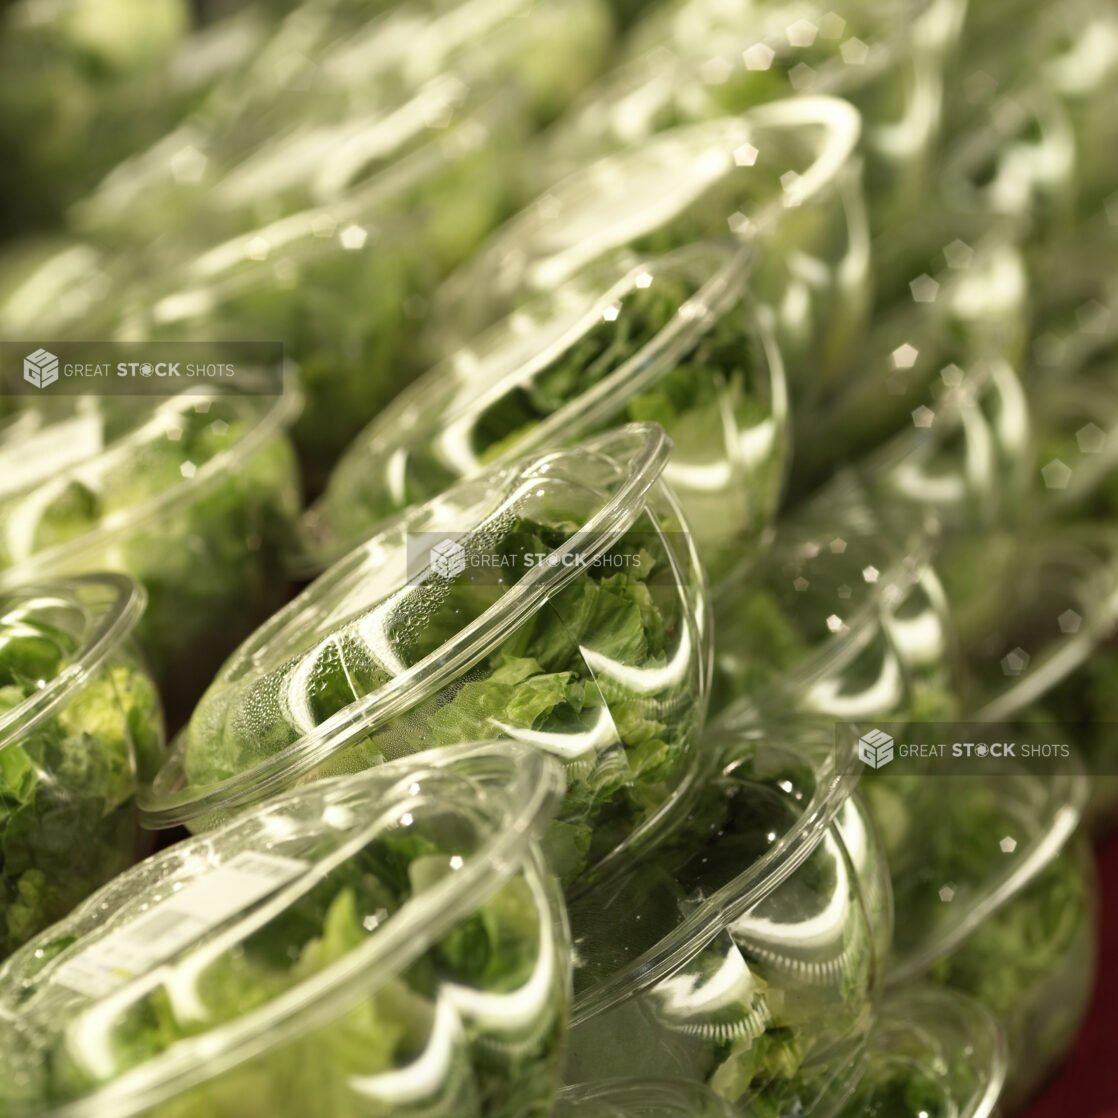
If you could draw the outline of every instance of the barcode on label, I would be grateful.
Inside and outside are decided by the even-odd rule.
[[[259,852],[244,852],[215,869],[197,877],[151,909],[60,964],[52,976],[57,983],[92,997],[98,997],[167,961],[179,951],[201,939],[209,931],[245,911],[306,871],[306,862]]]
[[[246,851],[229,862],[226,867],[266,879],[270,878],[286,881],[292,878],[292,866],[297,865],[300,869],[304,868],[304,863]]]
[[[177,907],[168,906],[159,908],[120,932],[121,938],[128,941],[143,944],[162,938],[170,933],[178,932],[185,925],[204,923],[200,918]]]

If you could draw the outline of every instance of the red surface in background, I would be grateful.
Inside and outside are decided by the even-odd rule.
[[[1074,1049],[1064,1068],[1027,1113],[1026,1118],[1118,1118],[1118,836],[1113,836],[1099,853],[1100,891],[1102,902],[1098,980],[1090,1008]]]

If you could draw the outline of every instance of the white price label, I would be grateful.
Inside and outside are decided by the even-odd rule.
[[[236,914],[243,912],[307,870],[306,862],[264,853],[244,852],[213,871],[198,878],[152,908],[59,966],[53,977],[56,982],[91,997],[101,997],[175,955]]]

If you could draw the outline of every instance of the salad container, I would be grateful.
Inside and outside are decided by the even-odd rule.
[[[945,552],[938,565],[956,624],[964,678],[968,685],[963,697],[964,707],[986,721],[1039,713],[1049,692],[1092,656],[1095,649],[1111,635],[1118,620],[1118,537],[1104,524],[1042,524],[1030,534],[1001,532],[960,538]]]
[[[576,961],[568,1081],[590,1082],[617,1075],[638,1077],[670,1075],[700,1081],[740,1109],[752,1103],[768,1114],[832,1114],[859,1072],[891,923],[887,872],[849,778],[836,772],[835,735],[830,725],[781,727],[761,722],[750,732],[711,741],[723,766],[701,802],[672,839],[570,902]],[[837,756],[855,747],[852,734]]]
[[[877,502],[895,504],[934,515],[944,536],[1019,523],[1026,510],[1035,453],[1030,401],[1015,369],[1006,361],[997,358],[976,362],[967,373],[954,366],[945,367],[931,385],[926,402],[912,409],[910,429],[892,439],[856,467],[858,477]]]
[[[281,556],[295,530],[299,487],[293,452],[285,433],[299,404],[292,391],[276,397],[199,394],[190,390],[171,397],[72,397],[24,407],[0,426],[0,589],[43,578],[109,569],[129,573],[146,588],[148,603],[136,634],[170,701],[181,704],[196,696],[224,656],[280,601],[286,583]]]
[[[725,1100],[700,1084],[684,1080],[647,1078],[610,1080],[590,1085],[566,1088],[559,1093],[555,1118],[734,1118],[739,1113]]]
[[[1,1104],[10,1115],[208,1116],[234,1112],[310,1118],[382,1115],[397,1118],[545,1118],[553,1106],[568,1008],[568,941],[561,900],[535,844],[563,783],[557,764],[539,754],[495,744],[416,757],[358,776],[297,790],[206,836],[181,842],[119,878],[8,961],[0,972]]]
[[[96,183],[99,176],[134,145],[148,141],[180,113],[188,93],[168,82],[168,68],[189,31],[190,9],[185,0],[65,0],[49,6],[24,0],[0,7],[0,144],[6,163],[0,206],[7,234],[55,221],[66,205]]]
[[[291,785],[372,766],[416,751],[468,740],[511,737],[564,761],[568,793],[546,843],[553,865],[567,884],[645,840],[681,807],[704,770],[696,739],[705,714],[709,676],[709,616],[705,580],[677,502],[662,480],[671,443],[656,424],[633,424],[566,450],[548,452],[488,471],[409,511],[332,567],[239,648],[216,676],[177,743],[172,759],[143,796],[147,824],[205,829]]]
[[[960,650],[967,679],[973,683],[966,701],[981,719],[1025,718],[1051,724],[1081,751],[1090,776],[1089,824],[1103,830],[1118,814],[1118,751],[1113,732],[1116,710],[1113,684],[1118,670],[1118,543],[1103,512],[1100,522],[1050,520],[1041,522],[1042,536],[1027,540],[1002,533],[988,537],[981,547],[977,540],[960,541],[941,561],[946,589],[959,624]],[[994,593],[987,584],[981,595],[975,583],[975,563],[982,565],[987,579],[994,575]]]
[[[1011,241],[997,234],[975,244],[937,241],[938,266],[931,258],[925,262],[930,271],[913,272],[899,298],[879,310],[863,351],[829,392],[794,412],[794,443],[796,450],[791,481],[794,493],[808,492],[831,476],[836,463],[853,463],[865,458],[893,437],[912,427],[931,426],[928,416],[941,396],[955,390],[976,393],[975,381],[996,380],[991,390],[1008,392],[1005,382],[1020,378],[1027,333],[1028,282],[1025,259]],[[1011,431],[1006,433],[1021,443],[1026,433]]]
[[[1038,256],[1035,266],[1047,281],[1036,294],[1030,356],[1035,387],[1041,391],[1052,382],[1066,386],[1081,369],[1090,368],[1092,381],[1097,371],[1105,376],[1107,366],[1113,371],[1118,351],[1118,282],[1111,263],[1118,248],[1118,190],[1106,203],[1080,222],[1073,234]]]
[[[347,191],[417,154],[432,139],[473,116],[472,128],[480,134],[492,113],[485,107],[496,98],[509,110],[493,118],[507,127],[531,127],[555,114],[603,65],[612,32],[604,0],[533,1],[523,0],[413,0],[409,3],[323,4],[311,1],[300,5],[244,67],[214,88],[198,110],[150,147],[123,161],[75,211],[75,225],[90,238],[115,244],[145,244],[156,238],[191,245],[202,222],[211,241],[234,236],[288,215],[338,200]],[[452,188],[438,203],[454,207]]]
[[[924,717],[952,711],[950,667],[950,622],[942,590],[931,564],[936,522],[911,514],[907,508],[878,507],[854,477],[842,477],[782,521],[771,549],[750,575],[726,591],[718,601],[711,711],[719,720],[732,724],[755,717],[757,710],[776,711],[788,708],[844,720],[920,711]]]
[[[996,776],[937,775],[910,771],[894,774],[880,770],[864,782],[864,791],[890,866],[897,916],[889,983],[897,986],[919,976],[967,992],[989,1007],[1007,1034],[1010,1068],[1003,1104],[1008,1112],[1020,1107],[1054,1069],[1070,1047],[1091,995],[1095,961],[1095,889],[1093,865],[1085,839],[1077,832],[1087,795],[1086,780],[1073,762],[1052,776],[1011,768]]]
[[[922,0],[871,4],[859,1],[835,5],[815,2],[750,4],[744,0],[684,0],[667,4],[642,19],[627,40],[620,66],[587,94],[555,129],[547,149],[559,165],[631,144],[665,128],[713,116],[740,113],[762,103],[803,93],[845,97],[860,111],[865,123],[864,145],[871,220],[885,228],[912,210],[921,195],[942,116],[944,70],[953,54],[966,5],[958,0]]]
[[[146,851],[136,823],[135,796],[137,781],[150,778],[162,760],[163,720],[155,685],[129,642],[144,605],[144,591],[121,575],[98,575],[14,588],[0,593],[0,957],[5,956],[64,915],[109,879],[128,868]]]
[[[1072,129],[1078,165],[1074,188],[1081,204],[1095,205],[1114,188],[1116,134],[1113,113],[1106,111],[1118,90],[1118,15],[1111,5],[1093,0],[1071,0],[1063,5],[1018,5],[1009,17],[1000,19],[995,29],[979,30],[985,13],[971,4],[958,90],[951,104],[952,119],[960,123],[990,112],[990,99],[1029,96],[1029,91],[1045,90],[1059,102]]]
[[[850,105],[834,98],[807,97],[762,104],[742,114],[669,129],[624,151],[579,168],[502,227],[474,259],[449,278],[436,297],[436,317],[444,348],[455,348],[535,295],[554,289],[591,264],[613,257],[635,262],[648,252],[664,252],[699,240],[726,239],[756,243],[758,258],[751,285],[760,302],[769,307],[787,365],[803,372],[803,391],[811,392],[849,351],[869,302],[869,247],[860,188],[859,117]]]
[[[412,503],[429,499],[460,477],[537,449],[569,444],[588,434],[631,420],[655,419],[664,426],[675,445],[665,473],[689,520],[701,555],[715,584],[749,560],[770,527],[783,477],[787,405],[780,352],[748,292],[751,263],[749,250],[710,243],[688,247],[623,268],[605,269],[593,289],[585,278],[505,321],[431,370],[383,411],[347,450],[307,521],[311,556],[337,556]]]
[[[505,208],[512,181],[509,161],[514,144],[464,121],[445,130],[406,159],[343,196],[266,223],[195,254],[172,272],[175,282],[156,285],[155,293],[131,291],[112,336],[127,341],[208,341],[283,340],[287,356],[298,366],[305,407],[293,431],[309,488],[314,492],[342,448],[427,362],[423,331],[426,292],[496,223]]]
[[[1042,85],[1012,91],[986,109],[978,123],[962,132],[944,158],[942,183],[947,204],[959,212],[984,214],[989,221],[1002,221],[1022,240],[1042,240],[1051,232],[1057,240],[1070,226],[1075,214],[1079,163],[1073,123],[1061,101]]]
[[[425,343],[429,297],[434,289],[524,197],[517,165],[539,114],[553,111],[597,69],[609,34],[601,1],[456,5],[440,0],[419,11],[406,4],[370,24],[364,44],[337,30],[329,45],[285,46],[265,69],[302,58],[309,90],[294,84],[276,104],[233,98],[234,118],[220,152],[205,138],[174,137],[151,158],[151,175],[173,177],[163,195],[144,186],[146,170],[138,169],[117,208],[127,229],[151,206],[147,226],[162,233],[143,260],[163,260],[166,279],[131,287],[112,336],[128,340],[282,340],[301,373],[306,405],[293,431],[309,491],[317,492],[342,448],[433,357]],[[187,183],[172,179],[185,154]],[[313,4],[302,16],[317,20]]]
[[[996,1118],[1006,1072],[1005,1040],[995,1020],[983,1004],[953,990],[929,986],[899,989],[883,1002],[871,1039],[864,1075],[841,1112],[841,1118]]]

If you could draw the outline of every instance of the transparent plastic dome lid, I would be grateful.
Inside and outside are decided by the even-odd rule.
[[[917,0],[880,4],[856,2],[836,5],[809,2],[756,5],[744,0],[684,0],[663,5],[638,23],[622,47],[622,63],[595,88],[559,126],[553,143],[560,151],[583,148],[607,141],[634,142],[673,124],[742,108],[796,93],[847,95],[869,84],[908,49],[914,20],[921,22],[920,48],[939,51],[957,33],[957,0]]]
[[[894,950],[887,977],[891,985],[900,985],[923,973],[937,960],[949,955],[988,917],[1018,895],[1067,847],[1081,821],[1089,787],[1078,761],[1072,756],[1050,775],[1033,774],[1007,764],[1005,773],[995,778],[915,772],[876,774],[861,785],[889,861],[896,907]]]
[[[843,768],[854,738],[837,740],[831,724],[777,720],[708,744],[721,763],[688,816],[660,846],[568,901],[575,954],[575,992],[568,1076],[579,1083],[620,1075],[679,1075],[700,1080],[737,1106],[761,1099],[774,1113],[811,1113],[843,1096],[857,1068],[870,1021],[891,919],[885,864],[861,807],[851,795],[853,778],[834,772],[836,753]]]
[[[1039,86],[1017,90],[984,110],[980,125],[964,132],[948,151],[943,166],[942,187],[949,204],[962,213],[980,213],[1015,223],[1020,222],[1033,231],[1053,216],[1071,216],[1077,170],[1077,155],[1074,129],[1065,109],[1050,91]]]
[[[1040,429],[1038,436],[1038,472],[1046,503],[1054,511],[1062,514],[1103,511],[1113,503],[1114,483],[1118,466],[1118,317],[1111,335],[1107,340],[1096,334],[1066,364],[1045,370],[1030,387],[1037,402],[1035,409]],[[1108,320],[1108,309],[1098,302],[1084,305],[1083,317],[1094,314]]]
[[[716,727],[708,732],[706,750],[719,771],[711,775],[705,794],[663,847],[620,867],[617,872],[569,901],[578,962],[575,973],[576,1001],[571,1023],[583,1022],[637,993],[652,988],[735,919],[762,900],[808,858],[856,789],[856,735],[821,719],[802,717],[758,717],[731,730]],[[721,818],[728,810],[733,822]],[[714,855],[703,856],[708,845]]]
[[[664,66],[658,55],[678,54],[683,72],[675,75],[672,92],[684,108],[704,98],[728,111],[764,100],[805,93],[845,96],[858,105],[867,122],[867,141],[889,159],[910,157],[937,128],[940,112],[942,58],[957,39],[966,5],[956,0],[898,0],[876,5],[858,0],[837,4],[804,0],[756,5],[743,0],[685,0],[667,5],[636,28],[626,57],[644,54],[649,66]],[[895,70],[903,70],[905,79],[883,89],[875,84]]]
[[[1057,533],[1024,537],[1005,531],[957,539],[936,562],[956,622],[967,687],[966,704],[977,718],[996,721],[1018,716],[1079,667],[1118,624],[1118,536],[1107,523],[1061,522]]]
[[[33,692],[14,705],[4,703],[0,715],[0,749],[25,737],[67,705],[130,635],[143,611],[146,595],[141,587],[125,575],[99,574],[15,587],[0,593],[0,686],[33,687]]]
[[[171,397],[85,397],[24,408],[0,424],[0,569],[0,585],[11,585],[64,562],[72,548],[105,544],[147,525],[155,516],[197,501],[267,441],[283,431],[299,409],[299,396],[289,385],[281,395],[269,397],[187,391]]]
[[[934,254],[917,264],[908,264],[897,296],[879,313],[857,359],[830,393],[794,415],[797,458],[793,463],[793,486],[808,488],[824,484],[833,471],[835,459],[857,462],[908,428],[934,428],[935,412],[951,393],[958,404],[976,381],[1020,376],[1028,322],[1028,272],[1022,252],[1008,239],[995,234],[969,243],[959,236],[948,242],[937,234]],[[1023,444],[1029,432],[1021,403],[1012,415],[1007,409],[999,434],[1008,449]]]
[[[732,1118],[740,1113],[727,1101],[698,1083],[683,1080],[682,1079],[622,1079],[583,1086],[571,1086],[560,1091],[557,1101],[556,1118]]]
[[[840,1118],[865,1118],[868,1114],[899,1118],[991,1118],[996,1112],[1007,1070],[1006,1042],[990,1012],[978,1001],[950,989],[914,987],[898,991],[884,1001],[872,1034],[865,1071],[849,1103],[840,1113]]]
[[[966,371],[953,364],[945,367],[930,388],[925,400],[911,411],[911,426],[862,462],[856,470],[863,483],[883,501],[898,501],[933,512],[946,532],[966,522],[985,525],[1009,518],[1019,511],[1028,487],[1034,452],[1033,425],[1028,396],[1015,368],[1002,358],[974,361]]]
[[[890,619],[927,572],[938,527],[937,519],[916,505],[879,501],[854,473],[848,471],[788,516],[780,525],[770,550],[752,574],[720,596],[715,637],[715,700],[719,724],[754,719],[758,707],[774,708],[791,701],[807,709],[835,717],[858,718],[895,710],[906,689],[903,655],[940,655],[939,637],[927,623],[916,625],[901,642],[899,631],[889,635]]]
[[[561,931],[537,868],[534,841],[548,821],[563,783],[558,765],[541,755],[500,742],[419,756],[353,778],[324,782],[277,799],[217,832],[178,844],[119,877],[0,968],[0,1027],[5,1039],[0,1097],[8,1114],[55,1112],[60,1115],[144,1114],[262,1055],[338,1020],[348,1023],[332,1043],[361,1038],[368,1077],[358,1091],[376,1100],[378,1079],[406,1094],[392,1067],[430,1048],[432,1062],[448,1023],[441,1017],[518,1016],[522,1030],[565,998]],[[476,914],[489,912],[495,937],[487,970],[462,942],[445,938]],[[330,1037],[324,1037],[303,1058],[328,1059]],[[303,1068],[302,1090],[313,1089],[313,1069]],[[453,1075],[450,1065],[415,1074]],[[435,949],[439,966],[422,965]]]
[[[433,2],[381,5],[381,11],[302,5],[243,69],[213,91],[202,109],[146,151],[120,164],[76,211],[78,225],[90,232],[127,234],[141,228],[167,236],[167,221],[184,210],[209,214],[209,225],[230,232],[299,209],[341,198],[348,188],[369,180],[481,107],[492,97],[565,102],[565,85],[577,87],[593,73],[609,39],[608,22],[600,0],[579,0],[574,4],[437,0]],[[546,42],[568,68],[541,66],[534,74],[524,59],[537,57]],[[578,57],[570,44],[582,35]]]
[[[655,424],[632,424],[568,449],[545,453],[485,472],[404,515],[339,562],[263,626],[227,662],[196,709],[170,764],[139,800],[151,825],[162,826],[234,810],[311,775],[364,768],[472,730],[471,737],[512,736],[565,759],[571,780],[588,794],[580,809],[593,816],[617,791],[649,787],[628,806],[642,817],[684,777],[693,729],[705,714],[709,622],[702,571],[677,507],[661,479],[671,443]]]
[[[334,556],[401,509],[484,467],[550,445],[564,445],[630,418],[656,417],[674,438],[675,450],[666,472],[702,541],[713,535],[722,546],[764,529],[780,482],[786,400],[780,354],[747,295],[751,258],[749,250],[705,243],[636,263],[602,266],[522,309],[440,364],[400,396],[360,435],[332,476],[325,495],[307,516],[311,555]],[[751,479],[754,492],[743,496],[728,492]],[[735,532],[734,512],[739,512],[745,532]]]
[[[784,211],[806,205],[834,182],[856,148],[860,130],[858,114],[849,104],[832,98],[804,97],[761,105],[740,116],[721,118],[664,132],[628,151],[600,160],[569,176],[504,226],[482,253],[445,284],[437,298],[452,331],[493,321],[530,291],[550,291],[602,256],[619,250],[662,251],[701,239],[762,236],[779,222]]]

